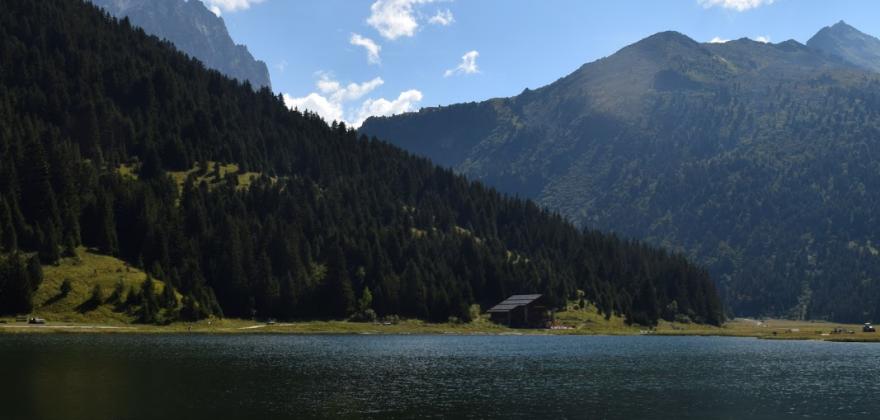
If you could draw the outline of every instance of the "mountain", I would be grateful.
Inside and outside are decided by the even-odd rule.
[[[807,42],[807,46],[840,58],[850,63],[871,71],[880,72],[880,39],[863,33],[842,21],[834,25],[824,28]]]
[[[272,89],[268,69],[265,63],[255,59],[244,45],[237,45],[230,36],[223,20],[210,11],[200,0],[89,0],[118,18],[128,17],[133,24],[142,28],[148,33],[170,41],[180,50],[200,60],[208,67],[219,71],[229,77],[248,82],[256,89],[264,87]]]
[[[397,315],[436,321],[471,320],[477,305],[485,309],[514,293],[542,293],[554,307],[583,296],[607,316],[618,314],[635,323],[654,324],[661,318],[718,324],[724,319],[716,289],[707,272],[678,254],[591,230],[579,230],[558,215],[539,208],[535,203],[506,196],[381,141],[362,136],[342,125],[329,126],[315,114],[292,111],[268,90],[253,91],[132,27],[127,20],[110,20],[94,6],[71,0],[6,0],[0,14],[0,57],[11,66],[0,67],[0,314],[27,310],[40,283],[39,264],[56,264],[63,255],[76,260],[80,247],[118,258],[173,287],[184,297],[180,307],[170,288],[158,299],[151,282],[133,291],[120,284],[115,300],[122,311],[137,312],[143,322],[164,321],[176,314],[187,320],[219,313],[234,317],[337,318]]]
[[[674,31],[656,34],[589,64],[547,86],[512,97],[422,110],[415,113],[366,120],[359,132],[379,137],[501,190],[535,200],[581,226],[609,230],[683,252],[709,267],[729,308],[741,315],[766,315],[858,321],[880,318],[880,258],[875,243],[880,231],[875,210],[880,199],[877,157],[880,151],[880,75],[792,40],[773,45],[744,39],[718,44],[702,44]]]

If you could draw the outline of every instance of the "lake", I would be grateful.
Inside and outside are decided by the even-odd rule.
[[[426,418],[695,419],[878,418],[880,414],[880,344],[803,342],[712,337],[474,336],[122,335],[0,335],[0,419],[193,419]]]

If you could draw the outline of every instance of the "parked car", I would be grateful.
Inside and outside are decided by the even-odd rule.
[[[865,323],[863,327],[863,332],[868,333],[872,333],[876,332],[875,327],[870,323]]]
[[[33,317],[27,322],[30,324],[37,324],[39,325],[46,324],[46,320],[42,318]]]

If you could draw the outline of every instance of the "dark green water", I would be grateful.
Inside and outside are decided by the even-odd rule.
[[[880,345],[769,341],[733,338],[621,337],[348,336],[236,336],[0,335],[0,419],[187,419],[438,418],[707,419],[797,419],[880,418]]]

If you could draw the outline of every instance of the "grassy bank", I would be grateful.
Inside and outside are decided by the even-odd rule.
[[[615,321],[603,322],[586,322],[570,329],[540,330],[512,329],[492,323],[484,318],[468,323],[432,323],[416,320],[404,320],[397,323],[363,323],[343,321],[323,321],[281,322],[270,325],[250,320],[228,319],[205,320],[193,323],[176,323],[165,326],[132,324],[110,320],[100,323],[56,322],[49,319],[47,325],[31,326],[5,317],[6,324],[0,323],[0,333],[133,333],[156,334],[170,333],[195,334],[378,334],[398,335],[415,334],[502,335],[638,335],[642,334],[672,336],[723,336],[789,340],[817,340],[847,342],[880,342],[880,334],[862,333],[859,325],[852,325],[821,322],[774,320],[759,321],[744,319],[733,320],[721,327],[663,322],[654,329],[636,326],[629,326]],[[833,334],[835,327],[853,331],[853,333]]]
[[[220,333],[237,334],[260,333],[295,334],[477,334],[630,335],[646,334],[663,335],[680,335],[733,336],[772,339],[860,342],[880,341],[880,334],[861,332],[861,326],[822,322],[736,319],[720,327],[690,323],[672,323],[663,321],[655,328],[627,325],[622,317],[613,317],[606,319],[592,306],[580,308],[572,304],[564,311],[556,312],[556,324],[564,329],[528,330],[512,329],[490,322],[485,315],[470,323],[432,323],[416,320],[404,320],[392,323],[363,323],[340,321],[279,322],[272,325],[251,320],[229,319],[212,319],[192,323],[178,322],[165,326],[134,324],[135,316],[108,303],[84,309],[96,284],[108,294],[120,281],[126,290],[136,290],[146,278],[145,273],[113,257],[96,254],[80,247],[77,258],[64,258],[58,265],[44,266],[44,281],[34,296],[34,310],[31,315],[46,319],[47,325],[30,325],[18,322],[12,317],[0,318],[0,333]],[[60,292],[61,284],[66,278],[73,288],[65,295]],[[164,285],[157,279],[155,292],[160,293]],[[836,335],[835,330],[845,331]]]

